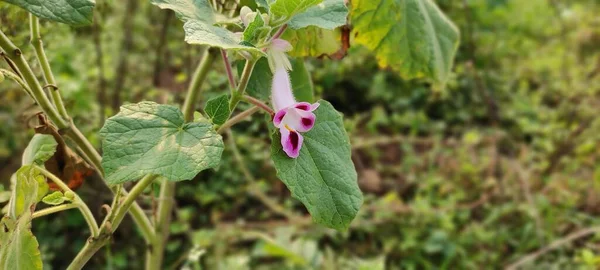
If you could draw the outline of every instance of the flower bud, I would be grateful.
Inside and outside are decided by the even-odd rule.
[[[64,194],[64,195],[67,199],[72,200],[75,198],[75,195],[73,191],[66,191]]]

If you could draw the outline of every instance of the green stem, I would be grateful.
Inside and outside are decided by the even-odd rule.
[[[229,108],[232,113],[235,109],[237,105],[244,95],[247,86],[255,65],[258,59],[252,59],[250,60],[246,60],[246,61],[240,80],[237,90],[232,96],[230,101]]]
[[[142,192],[158,177],[155,175],[147,175],[138,182],[129,192],[125,197],[122,203],[116,207],[114,211],[114,217],[110,218],[112,223],[113,231],[117,228],[132,205],[140,194],[144,193]],[[151,240],[155,237],[153,236],[147,238]],[[151,224],[150,229],[151,231]]]
[[[219,127],[217,131],[218,133],[222,133],[224,132],[232,126],[242,121],[251,115],[259,111],[260,109],[259,107],[255,106],[251,108],[242,112],[231,118],[221,126]]]
[[[33,46],[39,63],[42,69],[44,78],[46,85],[50,87],[50,96],[53,104],[55,105],[63,119],[69,119],[67,112],[60,93],[57,88],[55,79],[51,70],[51,68],[43,47],[43,42],[41,38],[39,24],[39,19],[31,13],[29,14],[30,28],[30,41]]]
[[[81,212],[89,227],[93,238],[99,236],[99,229],[97,223],[94,218],[93,215],[88,207],[75,192],[74,192],[59,178],[45,169],[36,165],[35,168],[45,176],[53,182],[61,189],[66,192],[69,191],[74,194],[73,202]]]
[[[26,93],[35,101],[35,99],[31,90],[27,84],[16,74],[8,70],[2,69],[0,69],[0,73],[1,73],[6,77],[12,80],[21,86]]]
[[[66,203],[68,204],[64,204],[51,207],[40,210],[33,213],[32,218],[36,218],[40,217],[59,212],[70,209],[77,208],[79,207],[75,204],[71,203]]]
[[[146,270],[157,270],[162,269],[162,265],[163,261],[165,244],[168,238],[171,215],[174,201],[175,189],[175,183],[165,179],[161,186],[157,216],[157,220],[155,226],[155,236],[150,248],[147,252],[146,263]]]
[[[111,235],[118,227],[125,215],[130,209],[130,207],[135,206],[135,199],[143,192],[146,187],[152,183],[156,176],[150,176],[150,175],[141,179],[132,189],[129,194],[127,194],[122,204],[115,204],[116,209],[112,209],[110,214],[105,218],[100,227],[100,231],[98,235],[89,238],[85,245],[72,262],[67,269],[70,270],[80,270],[98,250],[108,243]],[[148,243],[152,243],[155,236],[145,236]],[[151,233],[151,224],[149,229]]]
[[[98,152],[92,144],[86,138],[76,126],[71,121],[70,127],[72,128],[66,130],[66,136],[73,141],[90,160],[95,168],[102,177],[104,177],[103,169],[101,163],[102,158]]]
[[[63,119],[46,95],[42,87],[37,79],[19,48],[15,46],[5,34],[0,30],[0,47],[9,59],[13,61],[29,87],[37,103],[56,126],[60,129],[64,129],[68,127],[69,123]]]
[[[201,91],[201,87],[215,59],[215,53],[210,49],[204,51],[203,56],[193,75],[190,85],[187,91],[187,95],[184,102],[183,109],[184,117],[187,122],[192,121],[196,102],[198,101],[198,97]]]

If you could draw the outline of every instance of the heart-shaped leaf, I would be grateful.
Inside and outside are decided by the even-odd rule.
[[[211,124],[198,122],[185,123],[183,114],[177,107],[149,102],[124,105],[118,114],[108,119],[100,132],[103,137],[103,154],[102,165],[105,171],[107,183],[114,184],[137,180],[147,174],[160,175],[171,181],[190,180],[202,170],[215,167],[219,164],[223,148],[222,137],[214,131]]]

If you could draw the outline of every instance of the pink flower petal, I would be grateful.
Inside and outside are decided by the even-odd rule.
[[[271,44],[271,49],[275,51],[284,52],[285,52],[289,51],[293,49],[292,45],[287,41],[283,39],[274,39]]]
[[[291,158],[298,158],[303,142],[303,138],[301,134],[295,131],[291,131],[284,127],[280,127],[281,138],[281,142],[284,152]]]
[[[287,112],[287,110],[285,109],[281,109],[283,110],[280,110],[274,115],[273,120],[274,125],[279,128]]]
[[[278,68],[275,72],[273,77],[271,98],[272,96],[272,103],[274,107],[275,111],[277,111],[293,106],[296,102],[293,95],[289,76],[287,72],[284,68]]]

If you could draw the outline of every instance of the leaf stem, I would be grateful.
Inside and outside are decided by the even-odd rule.
[[[50,67],[50,65],[46,55],[43,46],[43,42],[40,34],[39,19],[31,13],[29,14],[30,30],[30,42],[33,46],[39,63],[42,69],[45,82],[47,86],[50,86],[50,97],[52,102],[56,107],[60,115],[65,119],[69,119],[65,106],[60,93],[57,86],[56,87],[56,82]]]
[[[278,30],[273,36],[271,40],[273,40],[278,38],[284,33],[287,28],[287,24],[285,24],[278,29]]]
[[[63,204],[46,208],[38,211],[33,212],[32,218],[36,218],[48,215],[66,210],[75,208],[79,208],[76,204],[70,203],[66,203],[68,204]]]
[[[185,120],[188,122],[193,120],[193,115],[195,107],[196,102],[201,91],[201,87],[209,71],[211,66],[215,59],[215,53],[210,49],[204,51],[202,58],[195,71],[187,91],[187,95],[185,99],[182,111],[183,111]]]
[[[255,113],[261,109],[257,106],[255,106],[242,112],[231,118],[221,126],[219,128],[217,131],[220,134],[224,132],[232,126],[242,121],[251,115]]]
[[[97,223],[92,214],[88,206],[81,199],[78,195],[74,192],[59,178],[45,169],[36,165],[35,164],[35,168],[41,173],[57,185],[61,189],[66,192],[67,191],[74,193],[73,204],[77,206],[81,212],[89,227],[93,238],[99,236],[99,229]]]
[[[248,95],[244,95],[243,98],[243,100],[256,106],[262,109],[268,113],[272,116],[274,116],[275,113],[273,109],[270,108],[270,107],[260,100]]]
[[[4,69],[0,69],[0,73],[1,73],[6,77],[13,80],[14,81],[21,86],[26,93],[35,101],[35,99],[31,90],[27,84],[16,74],[8,70]]]
[[[236,91],[235,79],[231,68],[231,64],[229,61],[226,50],[222,49],[220,49],[221,54],[224,64],[231,90],[233,96],[235,89]]]
[[[175,190],[175,183],[164,179],[160,189],[159,202],[155,227],[155,236],[151,244],[151,248],[147,251],[146,262],[146,270],[155,270],[162,269],[162,265],[163,261],[165,244],[168,238],[169,232],[169,227],[171,219],[171,214],[174,202]]]
[[[230,112],[234,111],[237,105],[242,98],[244,94],[255,65],[258,60],[259,59],[254,59],[246,60],[246,61],[240,80],[237,90],[232,96],[229,104]]]
[[[52,121],[60,129],[68,128],[69,123],[64,120],[45,94],[43,89],[24,57],[20,49],[14,45],[6,35],[0,29],[0,48],[5,52],[3,52],[15,65],[29,87],[37,103]]]

